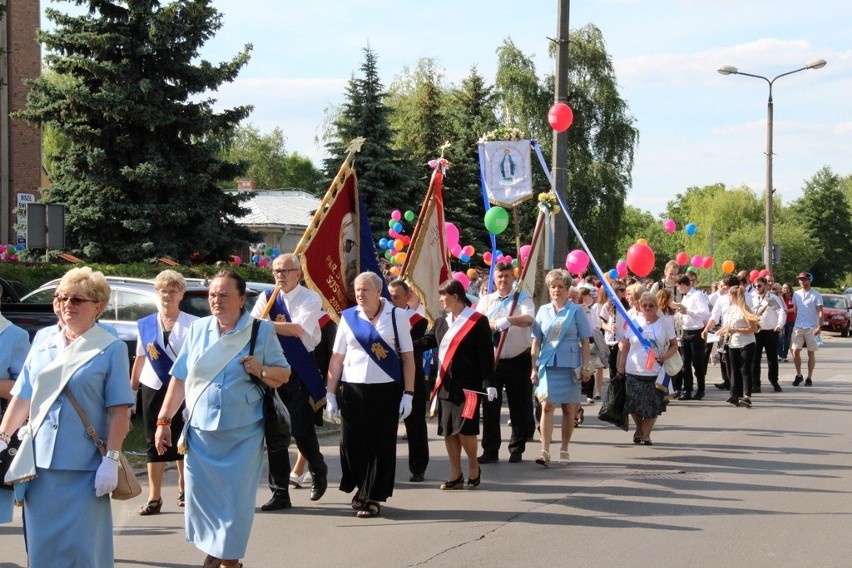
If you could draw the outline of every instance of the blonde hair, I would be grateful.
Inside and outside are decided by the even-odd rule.
[[[571,287],[573,280],[567,271],[563,269],[554,269],[549,272],[546,276],[545,280],[545,284],[548,288],[554,281],[560,281],[567,287]]]
[[[637,304],[640,302],[642,295],[649,291],[641,284],[637,282],[626,287],[626,298],[630,299],[632,304]],[[655,303],[657,298],[654,298]]]
[[[154,288],[157,290],[162,290],[171,286],[176,286],[182,291],[186,291],[186,281],[183,275],[171,269],[167,269],[160,272],[154,279]]]
[[[101,303],[101,310],[96,317],[99,316],[106,307],[110,297],[111,289],[103,273],[99,271],[94,271],[89,267],[84,266],[79,268],[74,268],[68,271],[61,279],[57,287],[56,292],[66,294],[75,289],[80,290],[84,296],[97,301]]]
[[[752,312],[745,302],[745,295],[742,290],[741,286],[731,286],[728,293],[731,298],[731,303],[739,307],[746,321],[753,322],[760,322],[760,316]]]

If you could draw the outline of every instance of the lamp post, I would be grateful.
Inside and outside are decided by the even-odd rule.
[[[800,68],[780,74],[771,79],[764,76],[743,72],[736,67],[727,65],[717,69],[719,73],[725,75],[741,75],[761,79],[767,82],[769,89],[767,108],[766,178],[765,209],[765,235],[764,264],[768,270],[772,271],[773,255],[773,124],[773,107],[772,88],[775,81],[779,78],[809,69],[821,69],[828,63],[823,59],[819,59],[810,62]]]

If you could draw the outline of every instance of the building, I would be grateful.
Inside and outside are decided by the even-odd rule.
[[[262,234],[263,241],[268,248],[279,249],[282,253],[291,252],[295,249],[321,202],[320,198],[301,190],[263,190],[253,192],[252,198],[241,205],[250,210],[249,214],[237,220],[238,223]],[[242,258],[251,258],[247,251]]]
[[[35,34],[40,25],[40,0],[6,0],[6,12],[0,23],[0,57],[0,243],[18,243],[18,238],[14,226],[19,220],[15,211],[20,203],[33,202],[39,198],[39,189],[42,184],[41,135],[40,129],[29,125],[19,120],[11,120],[8,114],[24,108],[28,89],[23,81],[39,77],[41,68],[41,50]]]

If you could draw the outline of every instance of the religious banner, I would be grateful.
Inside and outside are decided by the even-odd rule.
[[[482,172],[483,181],[488,198],[491,203],[505,207],[511,207],[529,198],[532,194],[531,161],[531,147],[530,140],[503,140],[482,143],[484,161],[480,165]]]

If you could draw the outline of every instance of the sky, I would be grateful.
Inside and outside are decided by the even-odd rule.
[[[570,2],[569,23],[572,30],[592,23],[601,30],[625,101],[640,133],[627,203],[658,215],[675,196],[691,187],[722,183],[729,187],[748,185],[760,195],[765,189],[768,85],[765,81],[741,75],[722,76],[715,70],[726,64],[769,79],[823,58],[828,66],[780,78],[774,85],[774,188],[785,204],[801,196],[803,184],[825,165],[841,176],[852,174],[852,50],[849,39],[852,5],[848,0],[587,0]],[[309,156],[318,166],[324,154],[317,140],[328,109],[345,102],[345,85],[363,62],[363,49],[368,46],[377,54],[380,76],[385,86],[424,57],[435,58],[444,70],[447,84],[457,84],[474,67],[492,84],[497,64],[496,49],[507,37],[534,60],[540,76],[553,72],[554,62],[548,55],[549,37],[556,37],[558,0],[433,0],[427,3],[408,0],[315,0],[306,3],[281,0],[216,0],[214,4],[223,14],[221,30],[205,46],[200,56],[214,63],[229,60],[247,43],[253,43],[251,60],[236,80],[211,94],[220,109],[246,104],[255,106],[248,122],[265,133],[280,126],[286,138],[286,150]]]

